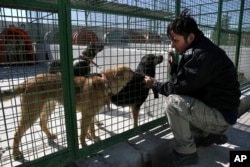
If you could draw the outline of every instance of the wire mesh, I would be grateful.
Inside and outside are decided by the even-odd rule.
[[[192,15],[195,19],[199,25],[204,34],[214,42],[224,49],[233,62],[237,63],[238,58],[239,59],[238,70],[238,76],[239,80],[242,85],[249,82],[249,73],[247,69],[248,63],[249,65],[249,60],[247,55],[248,51],[248,46],[247,41],[249,34],[249,19],[247,14],[249,13],[249,1],[242,2],[244,1],[239,2],[234,0],[220,1],[215,0],[213,1],[209,1],[203,0],[198,2],[196,1],[187,1],[183,0],[181,3],[181,9],[188,8],[192,9]],[[241,7],[243,2],[244,7],[243,21],[241,25],[239,25],[241,16]],[[240,30],[242,28],[241,36],[239,36]],[[237,52],[238,48],[240,48],[240,53]],[[240,40],[240,45],[238,41],[238,40]],[[222,4],[220,8],[220,3]]]
[[[170,47],[161,43],[166,43],[166,38],[161,37],[165,32],[166,22],[159,21],[152,19],[132,17],[116,14],[110,14],[76,9],[72,9],[71,12],[73,61],[77,61],[82,52],[86,50],[90,43],[104,43],[105,47],[103,51],[98,52],[94,60],[100,67],[91,66],[92,73],[99,73],[105,69],[112,68],[120,64],[128,66],[132,69],[135,70],[142,57],[148,54],[152,54],[165,56]],[[32,51],[35,59],[29,61],[25,59],[18,59],[2,60],[1,82],[1,90],[6,90],[38,74],[48,74],[50,71],[50,62],[60,61],[60,52],[59,47],[60,37],[58,25],[58,14],[50,12],[43,12],[10,8],[1,8],[1,30],[13,28],[27,32],[27,36],[32,40]],[[3,153],[1,156],[1,162],[3,166],[8,165],[15,166],[19,164],[37,159],[66,148],[67,144],[65,124],[65,115],[63,105],[57,105],[54,112],[48,119],[48,126],[50,131],[57,135],[57,139],[53,141],[47,139],[46,135],[42,132],[39,120],[32,124],[23,137],[19,147],[24,156],[24,160],[20,161],[13,161],[13,156],[12,154],[14,134],[18,126],[18,122],[21,118],[21,106],[26,104],[20,104],[20,98],[17,94],[15,98],[7,102],[1,102],[2,117],[1,128],[1,145],[3,149]],[[111,104],[111,112],[105,107],[96,117],[97,121],[103,124],[100,127],[96,126],[96,134],[100,136],[102,140],[124,132],[133,128],[133,120],[128,106],[122,107]],[[141,107],[138,124],[141,125],[163,116],[162,107],[162,98],[158,101],[154,101],[151,92],[149,97]],[[163,80],[167,78],[166,61],[156,66],[156,77]],[[26,51],[24,47],[22,50],[17,50],[10,55],[2,55],[5,57],[17,56],[21,51],[25,57]],[[46,103],[45,110],[47,112],[55,107],[50,103]],[[77,113],[77,121],[80,122],[82,118],[81,113]],[[81,127],[78,123],[78,136],[80,139]],[[86,139],[88,145],[93,143],[91,139]],[[21,44],[17,43],[11,44],[12,48]],[[13,36],[22,39],[21,35],[14,34]],[[42,103],[40,100],[33,103]],[[61,72],[60,66],[57,72]],[[29,105],[33,105],[31,101]],[[42,112],[40,108],[38,112]]]
[[[129,67],[134,70],[136,69],[143,56],[150,54],[166,56],[169,46],[165,44],[164,40],[161,35],[165,34],[166,22],[157,21],[150,19],[119,15],[75,9],[72,9],[71,14],[72,15],[71,19],[73,35],[74,34],[78,33],[78,39],[82,31],[86,31],[86,33],[95,33],[99,43],[105,43],[105,49],[98,53],[94,60],[99,66],[99,68],[91,65],[91,69],[92,73],[100,73],[102,70],[112,68],[118,65],[124,65]],[[129,110],[129,105],[123,106],[118,106],[111,104],[110,112],[106,106],[97,116],[97,120],[101,122],[103,125],[99,127],[97,132],[102,140],[121,133],[133,128],[133,118]],[[155,101],[151,93],[140,109],[139,120],[139,125],[141,125],[163,116],[162,99]],[[166,61],[164,61],[155,67],[156,77],[160,80],[167,80]],[[75,57],[79,56],[80,52],[84,46],[81,45],[73,45],[73,54]],[[82,36],[87,44],[89,40],[88,37],[84,37],[84,32]],[[76,41],[76,36],[73,36],[73,41]]]
[[[28,79],[40,74],[46,74],[48,71],[48,65],[50,60],[55,59],[59,59],[59,48],[58,44],[59,40],[56,35],[58,31],[58,18],[57,14],[49,12],[42,12],[29,10],[25,10],[13,8],[4,8],[0,7],[0,28],[1,34],[0,43],[0,57],[1,70],[0,75],[1,81],[1,90],[6,90],[13,87],[13,85],[20,84]],[[1,143],[0,148],[1,160],[0,162],[1,166],[16,166],[20,164],[40,158],[63,149],[67,147],[65,124],[63,106],[59,105],[55,107],[55,112],[48,118],[49,128],[58,138],[52,142],[47,142],[48,139],[45,134],[41,132],[40,122],[36,121],[26,132],[21,141],[20,149],[24,156],[24,159],[20,161],[13,161],[13,145],[14,133],[19,127],[18,123],[21,118],[21,105],[26,105],[20,103],[20,96],[16,95],[13,99],[5,102],[1,101],[0,126]],[[51,108],[50,103],[47,103],[45,111],[46,112]],[[29,102],[29,106],[40,102],[34,100],[33,102]],[[34,112],[41,112],[41,108],[40,110]]]
[[[249,60],[250,42],[250,27],[249,29],[250,23],[250,15],[249,17],[250,11],[250,2],[248,1],[246,1],[244,6],[243,17],[242,25],[241,42],[240,50],[239,63],[239,80],[241,84],[245,84],[250,81],[249,80],[250,76],[249,67],[250,58]]]

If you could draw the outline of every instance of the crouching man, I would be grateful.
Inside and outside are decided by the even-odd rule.
[[[171,45],[181,57],[179,64],[174,61],[174,56],[170,54],[169,62],[171,67],[171,74],[176,77],[172,80],[167,82],[159,82],[155,79],[145,75],[145,82],[148,88],[151,88],[158,93],[166,96],[166,113],[170,127],[173,133],[175,142],[175,146],[172,154],[168,156],[173,166],[193,164],[198,162],[197,147],[202,146],[208,146],[214,143],[219,144],[223,144],[227,142],[227,138],[224,134],[230,126],[236,123],[240,101],[240,97],[241,93],[239,87],[239,83],[237,79],[237,72],[233,63],[223,50],[217,46],[207,38],[204,35],[199,29],[195,20],[190,15],[190,11],[185,9],[178,18],[174,20],[168,25],[167,34],[171,41]],[[192,129],[196,129],[198,136],[193,136]]]

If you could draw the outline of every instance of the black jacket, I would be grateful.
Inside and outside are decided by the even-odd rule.
[[[201,33],[195,40],[191,45],[189,49],[183,54],[177,69],[171,72],[176,74],[176,78],[172,81],[166,82],[165,83],[157,82],[153,85],[153,90],[158,92],[163,95],[167,96],[170,94],[176,94],[187,95],[193,97],[202,101],[209,106],[218,109],[223,115],[225,119],[229,124],[233,124],[236,122],[238,113],[238,107],[240,103],[240,97],[241,93],[239,87],[239,83],[237,77],[237,72],[232,62],[225,52],[213,43],[208,39]]]

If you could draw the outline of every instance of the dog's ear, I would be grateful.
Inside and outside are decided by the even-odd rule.
[[[87,46],[86,50],[90,50],[93,46],[92,42],[91,40]]]
[[[155,64],[154,60],[155,62],[155,55],[153,54],[147,54],[145,55],[141,58],[141,63],[143,63],[145,65],[150,66]]]

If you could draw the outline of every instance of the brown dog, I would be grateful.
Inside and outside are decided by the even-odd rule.
[[[40,125],[42,130],[49,139],[54,139],[57,137],[49,131],[47,126],[48,118],[52,112],[56,103],[63,104],[63,92],[61,76],[57,74],[40,74],[18,85],[15,85],[13,90],[9,90],[1,91],[0,97],[4,101],[9,100],[15,96],[21,95],[21,117],[18,128],[15,132],[13,146],[13,155],[15,160],[22,159],[23,156],[19,149],[19,145],[22,137],[34,122],[40,117],[41,120]],[[126,66],[119,66],[114,68],[102,71],[102,77],[95,76],[86,78],[84,77],[76,77],[74,78],[76,98],[76,110],[82,113],[80,141],[82,146],[83,147],[87,146],[85,140],[89,130],[91,138],[96,141],[100,140],[98,136],[95,136],[94,123],[94,116],[105,106],[107,99],[112,94],[118,93],[135,75],[139,75]],[[50,111],[45,109],[48,103],[52,104]]]

